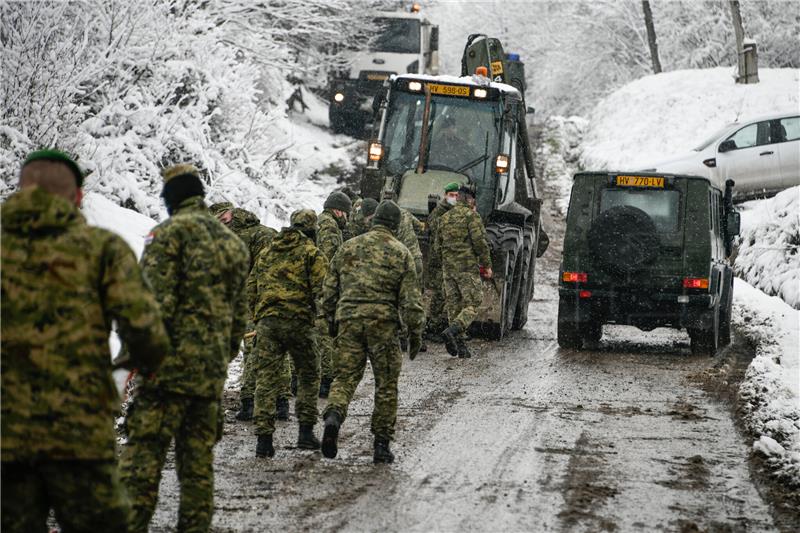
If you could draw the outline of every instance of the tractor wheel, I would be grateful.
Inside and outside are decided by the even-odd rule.
[[[499,292],[500,306],[501,310],[499,323],[484,324],[484,330],[490,339],[499,340],[511,329],[519,295],[519,285],[516,274],[523,241],[522,233],[519,227],[509,225],[491,224],[485,229],[493,250],[502,252],[502,277],[499,276],[500,272],[495,272],[495,278],[492,282]]]
[[[535,260],[533,252],[534,248],[533,238],[534,232],[534,227],[526,227],[524,233],[522,256],[523,260],[522,265],[522,272],[523,272],[520,289],[520,294],[511,327],[512,330],[521,330],[527,322],[529,304],[533,296],[534,284],[534,274]]]

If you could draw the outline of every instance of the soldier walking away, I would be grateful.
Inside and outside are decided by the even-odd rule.
[[[317,246],[330,262],[343,242],[343,235],[342,230],[346,227],[348,215],[352,208],[351,200],[344,192],[334,191],[328,197],[323,206],[323,210],[318,219]],[[328,330],[324,319],[318,317],[317,324],[319,336],[318,344],[320,357],[321,373],[321,380],[319,392],[319,398],[327,398],[334,375],[335,364],[333,350],[333,340],[328,334]]]
[[[248,281],[248,291],[256,296],[251,305],[257,330],[255,411],[254,418],[258,438],[256,452],[257,457],[274,457],[273,434],[275,430],[275,399],[282,387],[282,367],[287,351],[293,360],[298,379],[296,410],[299,424],[298,447],[302,449],[319,449],[320,443],[313,433],[313,428],[317,421],[317,397],[319,385],[319,364],[316,344],[317,334],[315,327],[316,302],[321,296],[322,283],[328,268],[328,262],[324,255],[314,244],[315,233],[317,229],[317,216],[312,210],[298,210],[291,215],[291,225],[280,232],[269,249],[261,254]]]
[[[442,333],[448,353],[464,358],[471,357],[471,353],[466,344],[466,332],[476,316],[482,300],[481,275],[489,279],[493,276],[490,252],[483,223],[479,215],[475,210],[475,190],[472,185],[464,184],[459,187],[458,201],[455,206],[441,216],[436,233],[435,252],[441,260],[442,274],[445,302],[449,325]]]
[[[339,428],[346,416],[349,404],[362,377],[369,359],[375,379],[374,407],[371,427],[374,438],[374,463],[391,463],[394,457],[390,450],[390,443],[394,435],[398,396],[398,381],[402,358],[398,343],[400,320],[408,329],[409,359],[414,359],[420,350],[424,313],[413,257],[406,247],[393,236],[401,220],[400,208],[393,202],[384,200],[377,208],[370,231],[345,243],[333,258],[323,291],[323,310],[332,335],[336,334],[339,364],[333,383],[328,404],[323,415],[325,422],[322,449],[324,457],[336,457]]]
[[[428,257],[427,280],[427,287],[429,291],[429,308],[427,330],[429,339],[435,342],[444,342],[440,332],[448,326],[447,315],[445,311],[445,305],[440,254],[434,252],[435,243],[441,216],[458,202],[458,190],[461,185],[457,182],[451,182],[444,187],[444,198],[436,205],[427,218],[428,241],[430,246]]]
[[[209,207],[210,212],[215,216],[241,239],[248,248],[250,255],[250,273],[259,254],[270,245],[278,231],[261,224],[258,218],[254,213],[240,208],[235,208],[231,202],[218,202]],[[235,418],[239,420],[252,420],[253,413],[255,382],[254,359],[251,355],[255,345],[255,327],[253,321],[248,317],[243,353],[243,371],[240,390],[240,397],[241,407]],[[291,375],[291,371],[287,356],[283,370],[285,385],[278,396],[277,403],[278,419],[288,420]],[[249,294],[249,298],[255,297]]]
[[[246,324],[247,310],[245,287],[249,264],[247,246],[208,212],[203,200],[204,191],[198,170],[194,166],[184,164],[165,169],[162,196],[171,217],[153,229],[142,258],[143,272],[153,288],[161,309],[172,349],[157,373],[144,377],[137,391],[133,412],[128,413],[128,443],[121,457],[122,475],[131,500],[131,531],[146,532],[157,502],[161,473],[170,444],[174,437],[176,472],[181,487],[177,529],[181,531],[208,531],[213,513],[213,447],[218,439],[217,427],[219,403],[230,360],[237,355]]]
[[[127,531],[128,505],[118,478],[113,420],[120,401],[112,384],[112,365],[108,346],[109,326],[114,320],[129,357],[125,365],[147,375],[156,370],[170,347],[156,301],[144,282],[133,252],[118,235],[87,225],[79,210],[83,176],[77,164],[66,154],[53,150],[40,150],[29,155],[22,167],[18,190],[2,207],[2,354],[0,358],[2,389],[2,532],[45,531],[50,508],[64,531]]]

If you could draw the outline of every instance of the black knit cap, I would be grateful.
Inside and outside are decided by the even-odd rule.
[[[378,202],[373,198],[367,198],[362,201],[360,211],[362,216],[366,218],[374,214],[378,206]]]
[[[74,159],[67,154],[61,151],[53,149],[41,149],[33,152],[28,155],[23,163],[22,168],[35,161],[44,161],[57,162],[65,164],[75,176],[77,187],[82,187],[84,178],[84,174]]]
[[[390,229],[395,230],[399,227],[401,216],[400,208],[392,200],[384,200],[378,205],[373,218],[373,224],[383,225]]]

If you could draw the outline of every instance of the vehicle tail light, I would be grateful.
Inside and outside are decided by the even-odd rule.
[[[586,299],[591,297],[592,295],[591,291],[586,290],[583,290],[579,291],[579,298]]]
[[[383,148],[381,143],[373,141],[369,146],[368,153],[369,161],[376,161],[374,162],[380,161],[383,154]]]
[[[562,276],[562,281],[569,283],[583,283],[587,282],[588,278],[587,273],[577,272],[564,272]]]
[[[683,288],[692,289],[708,289],[709,285],[709,281],[708,278],[683,278]]]

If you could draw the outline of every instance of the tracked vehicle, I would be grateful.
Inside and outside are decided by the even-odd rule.
[[[504,55],[499,41],[482,36],[472,36],[465,50],[462,73],[478,71],[475,75],[449,76],[400,75],[388,80],[384,93],[376,102],[378,129],[368,147],[368,162],[361,185],[362,196],[378,199],[388,193],[423,222],[443,195],[443,188],[448,182],[473,183],[477,191],[477,209],[484,221],[491,247],[495,279],[484,282],[484,298],[482,310],[472,327],[475,333],[499,340],[510,329],[521,329],[527,321],[528,305],[533,296],[535,259],[547,248],[547,236],[541,229],[540,216],[541,204],[534,179],[533,152],[528,138],[523,88],[503,83],[511,62],[518,63],[516,72],[521,72],[521,63]],[[427,236],[420,240],[423,253],[428,254]]]

